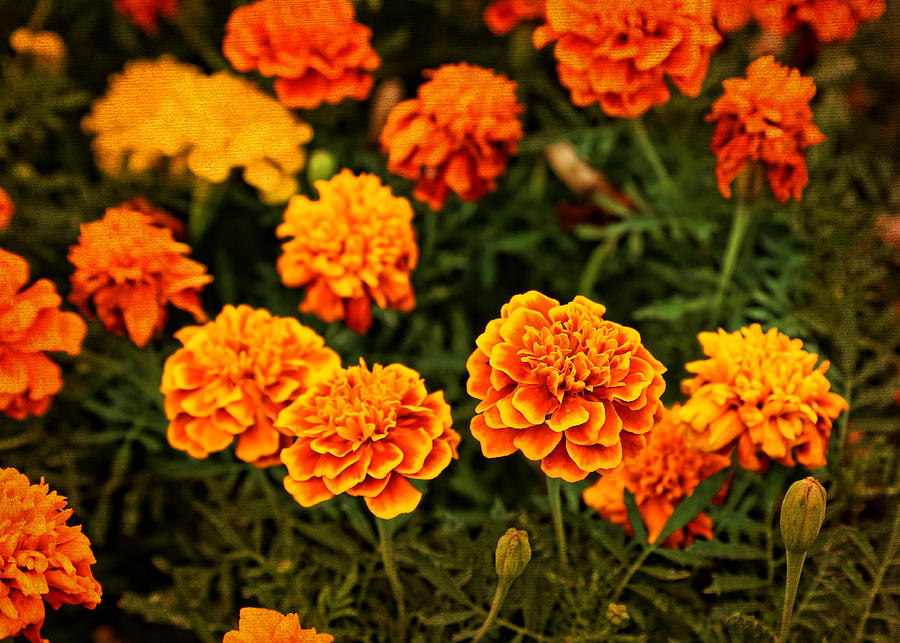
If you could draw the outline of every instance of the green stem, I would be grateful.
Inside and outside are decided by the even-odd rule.
[[[783,608],[782,617],[777,643],[786,643],[791,621],[794,603],[795,601],[803,566],[806,556],[806,552],[798,553],[788,551],[786,556],[787,564],[787,568],[786,587]]]
[[[548,477],[547,482],[548,498],[557,541],[560,571],[561,575],[568,575],[568,570],[567,549],[564,525],[562,516],[561,495],[561,479],[557,478]]]
[[[34,9],[27,23],[27,27],[31,32],[36,32],[41,30],[52,8],[53,0],[38,0]]]
[[[729,238],[711,311],[710,325],[718,325],[721,306],[726,291],[729,285],[742,243],[752,218],[752,212],[747,208],[746,203],[742,195],[738,194]]]
[[[208,228],[214,219],[225,192],[228,180],[218,183],[212,183],[195,175],[188,215],[188,230],[191,242],[195,244],[202,240]]]
[[[483,637],[495,620],[505,600],[511,585],[511,580],[505,577],[500,577],[489,612],[484,622],[472,639],[472,643],[476,643]]]
[[[615,603],[630,580],[632,576],[636,573],[643,563],[656,549],[656,545],[651,545],[644,548],[643,552],[641,554],[629,568],[622,579],[617,586],[608,603]]]
[[[392,589],[397,606],[398,626],[401,641],[405,638],[406,620],[406,613],[402,586],[398,577],[394,561],[391,531],[386,520],[376,518],[376,524],[380,542],[380,547],[384,569]]]
[[[216,71],[230,70],[231,66],[224,56],[214,47],[208,41],[205,36],[200,30],[199,26],[201,22],[198,18],[187,15],[182,11],[172,22],[182,37],[194,50],[211,70]]]
[[[669,173],[662,162],[651,140],[641,117],[631,118],[633,131],[638,144],[641,148],[648,162],[649,162],[659,181],[670,195],[678,196],[678,191]]]

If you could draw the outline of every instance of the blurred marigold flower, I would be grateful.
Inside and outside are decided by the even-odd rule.
[[[317,633],[315,628],[302,629],[296,612],[285,615],[273,610],[247,607],[240,610],[239,629],[230,631],[225,634],[222,643],[331,643],[335,640],[332,635],[324,633]]]
[[[705,0],[547,0],[546,23],[534,31],[534,42],[538,49],[556,40],[555,52],[560,83],[570,90],[572,102],[579,107],[598,103],[607,115],[615,117],[637,117],[653,107],[668,102],[670,93],[665,80],[666,75],[682,93],[696,98],[706,76],[712,50],[720,43],[721,37],[713,26],[710,3]]]
[[[204,325],[183,328],[174,334],[183,345],[165,361],[160,391],[165,395],[164,406],[169,423],[167,435],[170,444],[196,458],[206,458],[210,453],[225,450],[237,436],[236,457],[261,467],[279,463],[279,451],[290,443],[290,434],[272,426],[280,411],[302,394],[313,382],[341,366],[339,356],[324,344],[322,337],[293,318],[274,316],[264,309],[226,305],[216,319]]]
[[[450,408],[441,391],[428,393],[418,372],[400,364],[374,365],[371,372],[361,358],[360,365],[339,371],[313,385],[278,416],[276,426],[297,436],[297,440],[280,454],[288,472],[283,484],[301,506],[309,507],[342,493],[364,497],[369,510],[379,518],[388,519],[414,511],[423,495],[406,479],[433,479],[456,458],[460,436],[452,427]]]
[[[179,0],[114,0],[115,9],[148,34],[155,36],[158,32],[158,21],[160,17],[168,19],[174,18],[178,10]]]
[[[831,386],[825,376],[830,364],[826,359],[816,367],[818,355],[805,352],[802,340],[792,339],[773,328],[764,334],[759,323],[732,333],[723,331],[699,333],[698,338],[708,359],[690,362],[684,368],[697,376],[682,382],[682,391],[691,396],[679,412],[680,419],[690,425],[686,440],[690,447],[705,452],[718,452],[729,456],[737,445],[739,462],[745,469],[760,472],[767,470],[770,459],[791,467],[797,461],[810,468],[823,467],[833,421],[849,406],[845,399],[829,390]]]
[[[0,230],[5,230],[9,225],[15,212],[15,206],[12,200],[6,191],[0,186]]]
[[[56,610],[63,604],[81,605],[92,610],[100,601],[102,592],[100,584],[94,579],[90,566],[96,562],[88,539],[80,527],[65,524],[74,511],[66,506],[66,498],[49,489],[42,477],[39,484],[31,484],[25,475],[11,467],[0,469],[0,588],[0,638],[21,635],[33,643],[49,643],[40,634],[45,617],[45,602]]]
[[[214,279],[207,274],[205,266],[187,257],[191,247],[175,241],[169,228],[159,226],[151,215],[124,204],[107,209],[101,220],[82,225],[78,242],[70,248],[68,258],[76,268],[71,276],[72,290],[69,299],[89,320],[95,313],[108,330],[118,335],[126,333],[137,346],[145,346],[154,334],[162,333],[167,320],[167,305],[171,304],[190,313],[198,323],[208,319],[202,308],[199,291]]]
[[[476,339],[477,348],[467,361],[469,394],[480,400],[470,428],[487,458],[503,457],[519,450],[530,460],[541,460],[541,468],[548,476],[572,482],[584,479],[592,471],[612,476],[646,447],[646,433],[650,431],[663,408],[659,398],[665,389],[664,366],[642,345],[640,335],[634,329],[603,319],[606,307],[581,296],[564,305],[534,290],[514,297],[501,308],[501,317],[490,321],[484,333]]]
[[[711,149],[717,157],[716,173],[720,192],[728,199],[731,195],[730,184],[749,161],[760,162],[765,167],[771,187],[777,199],[784,203],[792,197],[800,201],[803,188],[809,183],[804,154],[806,148],[824,141],[826,136],[813,124],[809,102],[817,90],[812,78],[801,76],[798,70],[780,66],[772,56],[763,56],[749,65],[746,78],[732,78],[724,81],[725,94],[715,101],[707,120],[716,123]]]
[[[765,29],[775,32],[783,36],[797,31],[801,26],[806,25],[811,29],[819,42],[847,41],[852,38],[861,22],[876,20],[884,13],[886,6],[885,0],[757,0],[754,4],[754,13],[757,20]]]
[[[496,188],[496,180],[505,170],[508,156],[517,152],[517,143],[523,136],[522,125],[518,117],[524,109],[516,100],[516,83],[488,69],[464,63],[443,65],[440,69],[423,72],[431,79],[419,87],[417,98],[402,101],[392,109],[380,137],[383,148],[389,154],[388,167],[389,171],[417,182],[414,192],[415,198],[426,203],[434,210],[442,209],[450,189],[463,200],[475,201]]]
[[[26,27],[15,29],[9,39],[10,47],[19,54],[25,54],[33,56],[35,60],[48,69],[54,71],[60,71],[65,61],[67,53],[65,43],[59,34],[51,31],[32,31]]]
[[[310,109],[325,103],[336,104],[347,98],[362,100],[367,98],[374,82],[370,72],[378,68],[382,62],[370,44],[372,32],[368,27],[356,22],[353,4],[348,0],[260,0],[234,10],[226,25],[222,51],[237,71],[257,71],[265,77],[276,77],[274,87],[279,100],[288,107]]]
[[[97,164],[106,174],[117,175],[124,168],[133,173],[156,169],[167,159],[173,172],[189,170],[199,177],[213,183],[225,182],[233,168],[243,167],[243,178],[259,190],[264,201],[274,203],[286,201],[297,189],[295,174],[301,170],[306,159],[303,145],[313,138],[311,128],[294,117],[289,110],[246,80],[221,72],[208,76],[195,66],[178,62],[169,55],[155,61],[132,61],[127,63],[123,72],[112,77],[106,95],[94,102],[91,113],[82,120],[82,128],[86,133],[96,135],[93,145]]]
[[[507,34],[522,21],[544,18],[547,0],[494,0],[484,11],[484,20],[489,30],[496,35],[501,36]]]
[[[729,34],[738,31],[747,25],[751,20],[754,6],[758,0],[712,0],[712,7],[715,25],[718,31],[722,34]]]
[[[292,198],[276,231],[279,238],[294,237],[283,244],[283,252],[278,261],[278,271],[285,286],[307,286],[306,296],[300,307],[301,312],[313,313],[328,323],[344,318],[349,328],[359,333],[367,332],[372,320],[371,306],[373,300],[380,307],[409,311],[415,306],[415,298],[409,274],[419,260],[415,231],[412,225],[413,210],[407,199],[393,196],[390,189],[382,184],[378,176],[367,174],[355,175],[346,169],[327,181],[315,181],[320,197],[317,202],[299,194]]]
[[[602,478],[583,492],[584,502],[612,522],[623,525],[628,533],[633,535],[624,500],[624,488],[634,493],[637,506],[648,529],[648,542],[654,542],[680,502],[689,497],[700,482],[730,465],[730,458],[717,454],[703,454],[690,450],[684,439],[686,427],[678,418],[680,406],[676,405],[666,411],[655,426],[649,445],[614,478]],[[669,548],[684,548],[690,546],[696,536],[712,539],[712,521],[708,515],[701,513],[684,528],[672,533],[662,544]],[[717,498],[721,501],[727,489],[727,482]]]
[[[42,415],[48,410],[52,397],[62,389],[61,369],[45,355],[45,351],[64,351],[71,355],[78,355],[87,330],[86,324],[76,313],[59,311],[62,300],[52,282],[46,279],[40,279],[27,289],[20,291],[29,280],[29,267],[24,258],[0,248],[0,412],[19,420],[29,415]]]

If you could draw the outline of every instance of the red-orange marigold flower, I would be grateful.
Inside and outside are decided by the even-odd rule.
[[[496,188],[496,179],[505,171],[508,155],[517,153],[517,142],[523,137],[522,126],[518,117],[524,109],[516,100],[516,83],[490,70],[464,63],[446,65],[423,73],[431,79],[419,87],[417,98],[402,101],[392,109],[380,137],[381,144],[389,155],[388,170],[417,182],[413,196],[436,210],[442,208],[451,190],[464,200],[475,201]]]
[[[66,508],[66,498],[49,489],[42,477],[39,484],[31,484],[27,477],[13,468],[0,469],[0,639],[21,635],[33,643],[49,643],[40,634],[45,617],[45,602],[56,610],[63,604],[81,605],[92,610],[100,601],[102,592],[100,584],[94,579],[90,566],[96,562],[90,544],[81,527],[65,524],[74,511]]]
[[[484,21],[491,32],[498,36],[507,34],[522,21],[538,19],[544,17],[546,0],[494,0],[484,11]]]
[[[324,102],[336,104],[346,98],[361,100],[367,98],[374,82],[370,72],[378,68],[382,62],[370,44],[372,32],[369,28],[355,21],[355,10],[350,0],[260,0],[235,9],[227,23],[223,51],[235,69],[242,72],[257,71],[264,76],[276,77],[274,88],[280,101],[290,107],[312,109]]]
[[[607,115],[617,117],[637,117],[654,106],[668,102],[670,93],[665,80],[667,75],[682,93],[696,98],[706,75],[712,50],[720,43],[721,37],[713,26],[710,5],[706,0],[547,0],[546,23],[534,32],[534,43],[539,48],[556,40],[555,52],[560,83],[570,90],[572,102],[578,107],[598,103]]]
[[[85,322],[77,314],[58,310],[62,301],[53,283],[46,279],[40,279],[27,289],[20,291],[29,280],[29,267],[24,258],[0,248],[0,411],[15,419],[22,419],[29,415],[41,415],[46,412],[53,396],[62,389],[61,369],[45,355],[45,351],[64,351],[71,355],[78,355],[87,330]]]
[[[170,445],[197,458],[206,458],[210,453],[224,450],[237,437],[236,457],[261,467],[279,463],[279,451],[290,443],[290,434],[276,429],[273,424],[280,411],[293,401],[317,379],[340,367],[339,355],[324,344],[322,337],[293,318],[277,317],[262,309],[253,309],[245,304],[235,307],[226,305],[216,319],[204,325],[183,328],[174,334],[183,345],[165,361],[160,391],[165,395],[164,406],[169,423],[167,434]]]
[[[390,189],[382,184],[377,176],[368,174],[354,175],[347,169],[328,180],[314,182],[320,197],[317,202],[301,195],[293,196],[284,214],[284,221],[275,231],[279,238],[294,237],[285,243],[277,265],[283,283],[288,286],[307,286],[306,296],[300,307],[301,311],[315,314],[327,323],[344,318],[349,328],[360,333],[366,332],[372,321],[372,300],[380,307],[410,311],[416,302],[409,274],[418,261],[418,248],[412,221],[414,213],[408,199],[393,196]]]
[[[9,225],[15,211],[15,207],[13,202],[6,191],[0,188],[0,230],[5,230]]]
[[[231,630],[225,634],[222,643],[331,643],[335,640],[332,635],[324,633],[317,633],[315,628],[302,629],[296,612],[284,615],[274,610],[247,607],[240,610],[239,630]]]
[[[697,376],[682,382],[682,390],[691,397],[680,410],[679,418],[692,426],[685,437],[690,447],[706,452],[718,452],[729,456],[737,445],[739,462],[744,468],[759,472],[767,470],[770,459],[791,467],[797,461],[810,468],[823,466],[833,422],[849,405],[841,396],[830,391],[830,385],[825,375],[831,363],[824,361],[815,367],[819,357],[804,350],[802,340],[789,338],[774,328],[764,333],[758,323],[734,332],[700,332],[698,338],[708,359],[689,362],[685,369]]]
[[[716,174],[720,192],[728,199],[731,195],[730,183],[750,161],[759,161],[765,167],[771,187],[777,199],[783,203],[793,197],[799,201],[808,179],[804,153],[807,147],[820,143],[825,140],[824,134],[813,124],[809,102],[815,93],[816,89],[812,78],[801,76],[798,70],[780,66],[772,56],[764,56],[751,63],[747,70],[747,77],[727,79],[723,83],[725,94],[714,102],[707,119],[716,123],[712,144],[712,149],[717,158]]]
[[[792,33],[805,24],[811,28],[820,42],[846,41],[852,38],[861,22],[876,20],[884,13],[886,6],[885,0],[756,0],[754,8],[755,17],[765,29],[784,35]]]
[[[179,0],[115,0],[114,5],[117,11],[125,16],[146,33],[155,36],[158,32],[158,21],[160,17],[168,19],[174,18],[178,10]]]
[[[95,313],[109,331],[119,335],[127,333],[137,346],[145,346],[154,334],[162,332],[168,316],[167,307],[169,303],[192,314],[196,321],[201,322],[207,319],[200,300],[200,290],[213,280],[203,265],[188,258],[190,246],[174,241],[171,229],[158,226],[152,217],[126,204],[107,209],[101,220],[81,225],[81,233],[77,244],[70,248],[69,260],[76,268],[71,277],[72,289],[69,299],[90,319]]]
[[[701,454],[689,449],[684,440],[686,425],[678,419],[679,405],[675,405],[671,410],[666,410],[660,420],[654,427],[649,445],[614,478],[602,478],[582,493],[585,503],[595,509],[605,518],[615,523],[623,525],[628,533],[633,535],[624,500],[624,492],[626,488],[634,494],[637,506],[648,531],[648,542],[654,542],[678,505],[691,494],[700,482],[730,465],[730,458],[717,454]],[[697,535],[712,539],[712,521],[708,515],[701,513],[683,528],[673,532],[663,543],[663,547],[682,548],[689,546]],[[727,489],[726,483],[717,499],[722,499]]]
[[[294,444],[282,451],[281,458],[289,471],[283,484],[301,506],[309,507],[342,493],[364,497],[369,510],[377,517],[387,519],[414,511],[423,495],[406,479],[433,479],[456,458],[460,436],[452,427],[450,408],[440,390],[429,394],[418,372],[400,364],[374,365],[371,372],[360,359],[360,365],[339,371],[313,385],[279,415],[276,426],[298,436]]]
[[[663,407],[659,399],[665,389],[664,366],[642,345],[640,335],[634,329],[603,319],[606,308],[580,295],[565,305],[534,290],[514,297],[501,308],[501,317],[490,321],[484,333],[476,339],[477,348],[467,361],[469,394],[480,400],[471,424],[472,435],[480,442],[483,454],[489,458],[505,456],[519,450],[529,459],[541,461],[541,469],[549,476],[572,482],[584,479],[592,471],[612,476],[647,446],[646,433],[651,430]]]

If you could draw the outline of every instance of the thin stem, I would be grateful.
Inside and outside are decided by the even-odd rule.
[[[27,23],[27,29],[33,32],[41,30],[52,8],[53,0],[38,0],[34,9]]]
[[[866,597],[865,608],[854,635],[853,642],[860,641],[863,635],[866,623],[869,618],[875,598],[881,590],[885,572],[889,566],[893,564],[899,541],[898,536],[898,530],[900,530],[900,509],[896,514],[891,534],[887,542],[887,549],[882,563],[877,571],[870,590]]]
[[[568,570],[567,549],[564,525],[562,516],[561,497],[561,479],[557,478],[548,477],[547,482],[548,498],[557,541],[558,549],[560,572],[563,575],[568,575]]]
[[[398,627],[401,635],[400,640],[405,637],[406,621],[406,613],[402,587],[395,567],[391,534],[386,521],[376,517],[376,524],[380,542],[380,547],[384,569],[392,589],[397,606],[398,620]]]
[[[645,156],[663,187],[671,195],[678,195],[678,191],[669,173],[662,162],[651,140],[641,117],[631,118],[632,126],[635,137]]]
[[[210,43],[201,31],[199,26],[200,22],[199,18],[188,16],[180,13],[172,22],[183,38],[203,60],[206,65],[214,71],[230,70],[231,66],[224,56],[214,47]]]
[[[806,557],[806,552],[796,553],[788,551],[786,556],[787,562],[787,569],[786,586],[781,623],[777,643],[786,643],[789,632],[793,609],[804,562]]]
[[[213,183],[199,177],[194,177],[194,182],[188,214],[188,229],[192,244],[195,244],[202,240],[208,228],[214,219],[228,184],[227,180],[220,183]]]
[[[489,612],[484,622],[472,639],[472,643],[477,643],[484,635],[493,623],[503,604],[510,588],[511,582],[508,578],[500,577]]]
[[[711,311],[710,323],[714,325],[718,323],[723,298],[730,282],[743,240],[752,218],[752,213],[747,207],[743,196],[738,194],[729,238]]]
[[[636,573],[643,563],[656,549],[656,545],[651,545],[646,547],[641,554],[629,568],[624,576],[617,586],[610,599],[609,598],[609,603],[615,603],[630,580],[632,576]]]

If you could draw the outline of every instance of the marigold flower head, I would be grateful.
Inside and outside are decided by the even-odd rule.
[[[44,353],[50,351],[64,351],[71,355],[78,355],[87,330],[85,322],[75,313],[59,311],[62,301],[53,283],[46,279],[40,279],[25,290],[21,290],[29,280],[29,267],[24,258],[0,248],[0,411],[15,419],[23,419],[29,415],[43,415],[48,409],[53,396],[62,389],[61,369]]]
[[[302,195],[293,196],[284,214],[284,221],[275,231],[279,238],[294,237],[285,243],[277,267],[285,286],[307,286],[306,296],[300,307],[300,311],[315,314],[328,323],[343,318],[351,329],[360,333],[366,332],[372,321],[371,305],[373,300],[380,307],[409,311],[415,306],[415,298],[409,274],[419,259],[415,231],[412,225],[413,210],[407,199],[393,196],[390,189],[382,184],[377,176],[368,174],[354,175],[347,169],[328,180],[314,182],[321,198],[316,202]]]
[[[755,17],[765,29],[784,35],[795,32],[803,25],[808,25],[820,42],[846,41],[852,38],[861,22],[875,20],[881,17],[886,8],[885,0],[756,0],[754,7]]]
[[[156,61],[132,61],[127,63],[123,72],[112,77],[106,95],[94,102],[91,113],[82,120],[83,131],[96,135],[93,146],[98,166],[110,175],[117,175],[124,166],[134,173],[157,168],[167,159],[171,172],[190,170],[194,175],[214,183],[225,182],[233,168],[243,167],[243,178],[259,190],[263,201],[274,203],[286,201],[297,189],[294,175],[302,169],[305,159],[304,144],[311,140],[312,130],[282,105],[249,82],[225,72],[207,75],[195,66],[178,62],[172,57],[164,56]]]
[[[331,643],[335,640],[332,635],[324,633],[317,633],[315,628],[301,629],[298,616],[295,612],[285,615],[273,610],[249,607],[240,609],[239,629],[230,631],[225,634],[222,643]]]
[[[612,522],[623,525],[629,534],[633,534],[624,501],[624,492],[626,488],[634,494],[637,506],[648,531],[648,542],[654,542],[680,502],[689,497],[700,482],[730,465],[730,459],[724,455],[696,453],[687,447],[684,437],[687,426],[678,419],[680,406],[676,405],[664,412],[660,421],[655,425],[649,445],[614,478],[603,477],[583,492],[584,502]],[[669,548],[682,548],[690,546],[696,536],[712,539],[712,521],[708,515],[701,513],[684,528],[672,533],[662,544]],[[722,499],[727,489],[727,483],[717,498]]]
[[[489,30],[496,35],[501,36],[507,34],[521,22],[531,20],[543,18],[545,12],[546,0],[494,0],[484,11],[484,20]]]
[[[9,39],[10,47],[19,54],[27,54],[32,56],[44,67],[53,71],[59,71],[63,65],[67,54],[65,43],[58,33],[50,31],[33,31],[24,26],[13,31]]]
[[[15,212],[15,206],[12,200],[4,189],[0,186],[0,230],[4,230],[8,227]]]
[[[200,298],[200,290],[213,280],[203,265],[188,258],[189,246],[174,240],[171,230],[155,224],[152,217],[138,210],[129,208],[127,203],[107,210],[101,220],[82,225],[78,243],[70,248],[68,259],[76,268],[71,276],[72,290],[69,300],[79,308],[86,317],[91,318],[96,314],[108,330],[119,335],[126,333],[137,346],[145,346],[154,334],[162,333],[168,316],[167,305],[171,304],[190,313],[198,323],[207,320]]]
[[[0,638],[21,635],[33,643],[49,643],[40,634],[45,617],[45,602],[56,610],[63,604],[81,605],[92,610],[100,601],[102,592],[100,584],[94,579],[90,566],[96,562],[89,541],[80,527],[65,524],[74,511],[66,508],[66,498],[49,489],[42,477],[39,484],[31,484],[27,477],[13,468],[2,468],[0,472],[0,588]]]
[[[428,393],[418,372],[400,364],[374,365],[371,371],[361,359],[360,365],[336,372],[313,385],[279,415],[275,426],[297,435],[297,440],[280,454],[288,472],[283,484],[301,506],[309,507],[342,493],[364,497],[369,510],[379,518],[388,519],[414,511],[423,495],[407,479],[433,479],[456,457],[460,436],[453,428],[449,405],[444,400],[442,391]]]
[[[374,82],[370,72],[378,68],[382,62],[370,44],[372,32],[369,28],[355,21],[355,10],[350,0],[259,0],[234,10],[227,23],[223,51],[235,69],[242,72],[257,71],[264,76],[276,78],[274,87],[279,100],[288,107],[311,109],[325,102],[336,104],[347,98],[362,100],[367,98]]]
[[[570,90],[572,102],[579,107],[598,103],[607,115],[615,117],[637,117],[653,107],[668,102],[670,93],[665,81],[666,75],[682,93],[696,98],[706,75],[712,50],[720,43],[721,37],[713,26],[710,5],[706,0],[547,0],[546,23],[534,31],[534,43],[539,48],[556,40],[555,52],[560,83]]]
[[[685,438],[691,447],[707,453],[715,451],[729,456],[737,445],[739,462],[745,469],[761,472],[767,469],[771,459],[790,467],[797,461],[810,468],[823,466],[833,421],[849,406],[841,396],[830,391],[830,385],[825,376],[830,364],[826,359],[816,366],[819,357],[804,350],[802,340],[789,338],[774,328],[764,333],[758,323],[734,332],[700,332],[698,338],[708,359],[688,363],[685,370],[697,376],[682,382],[682,390],[691,397],[679,411],[679,418],[691,426]]]
[[[812,111],[808,105],[816,90],[812,78],[801,76],[799,71],[781,66],[772,56],[763,56],[749,65],[746,78],[727,79],[723,83],[725,94],[714,102],[707,120],[716,123],[712,144],[712,149],[717,158],[716,172],[719,190],[728,199],[731,195],[730,183],[750,161],[763,163],[775,197],[783,204],[792,197],[800,200],[808,179],[804,153],[807,147],[818,144],[825,140],[825,136],[812,122]]]
[[[339,356],[324,344],[322,337],[295,319],[275,316],[263,309],[226,305],[214,320],[203,325],[183,328],[174,334],[183,345],[165,361],[160,391],[165,395],[164,407],[169,423],[167,435],[170,444],[196,458],[206,458],[210,453],[224,450],[237,438],[236,457],[261,467],[279,463],[279,451],[290,443],[290,433],[277,429],[273,424],[279,413],[319,378],[340,367]]]
[[[548,476],[572,482],[584,479],[592,470],[612,476],[646,447],[648,434],[663,408],[659,398],[665,390],[664,366],[642,345],[640,335],[634,329],[603,319],[606,308],[580,295],[565,305],[534,290],[514,297],[501,308],[501,317],[490,321],[476,341],[477,347],[467,361],[469,394],[480,400],[470,428],[487,458],[501,457],[519,450],[529,459],[541,461],[541,468]]]
[[[516,83],[488,69],[464,63],[446,65],[424,73],[430,80],[419,87],[417,97],[400,102],[391,111],[380,136],[381,145],[389,155],[388,168],[393,173],[417,181],[413,196],[436,210],[442,208],[451,190],[464,200],[475,201],[496,188],[496,180],[505,170],[508,155],[517,153],[517,142],[523,137],[522,126],[518,117],[524,109],[516,100]]]
[[[158,21],[160,17],[168,19],[174,18],[178,10],[179,0],[114,0],[115,9],[148,34],[155,36],[158,32]]]

